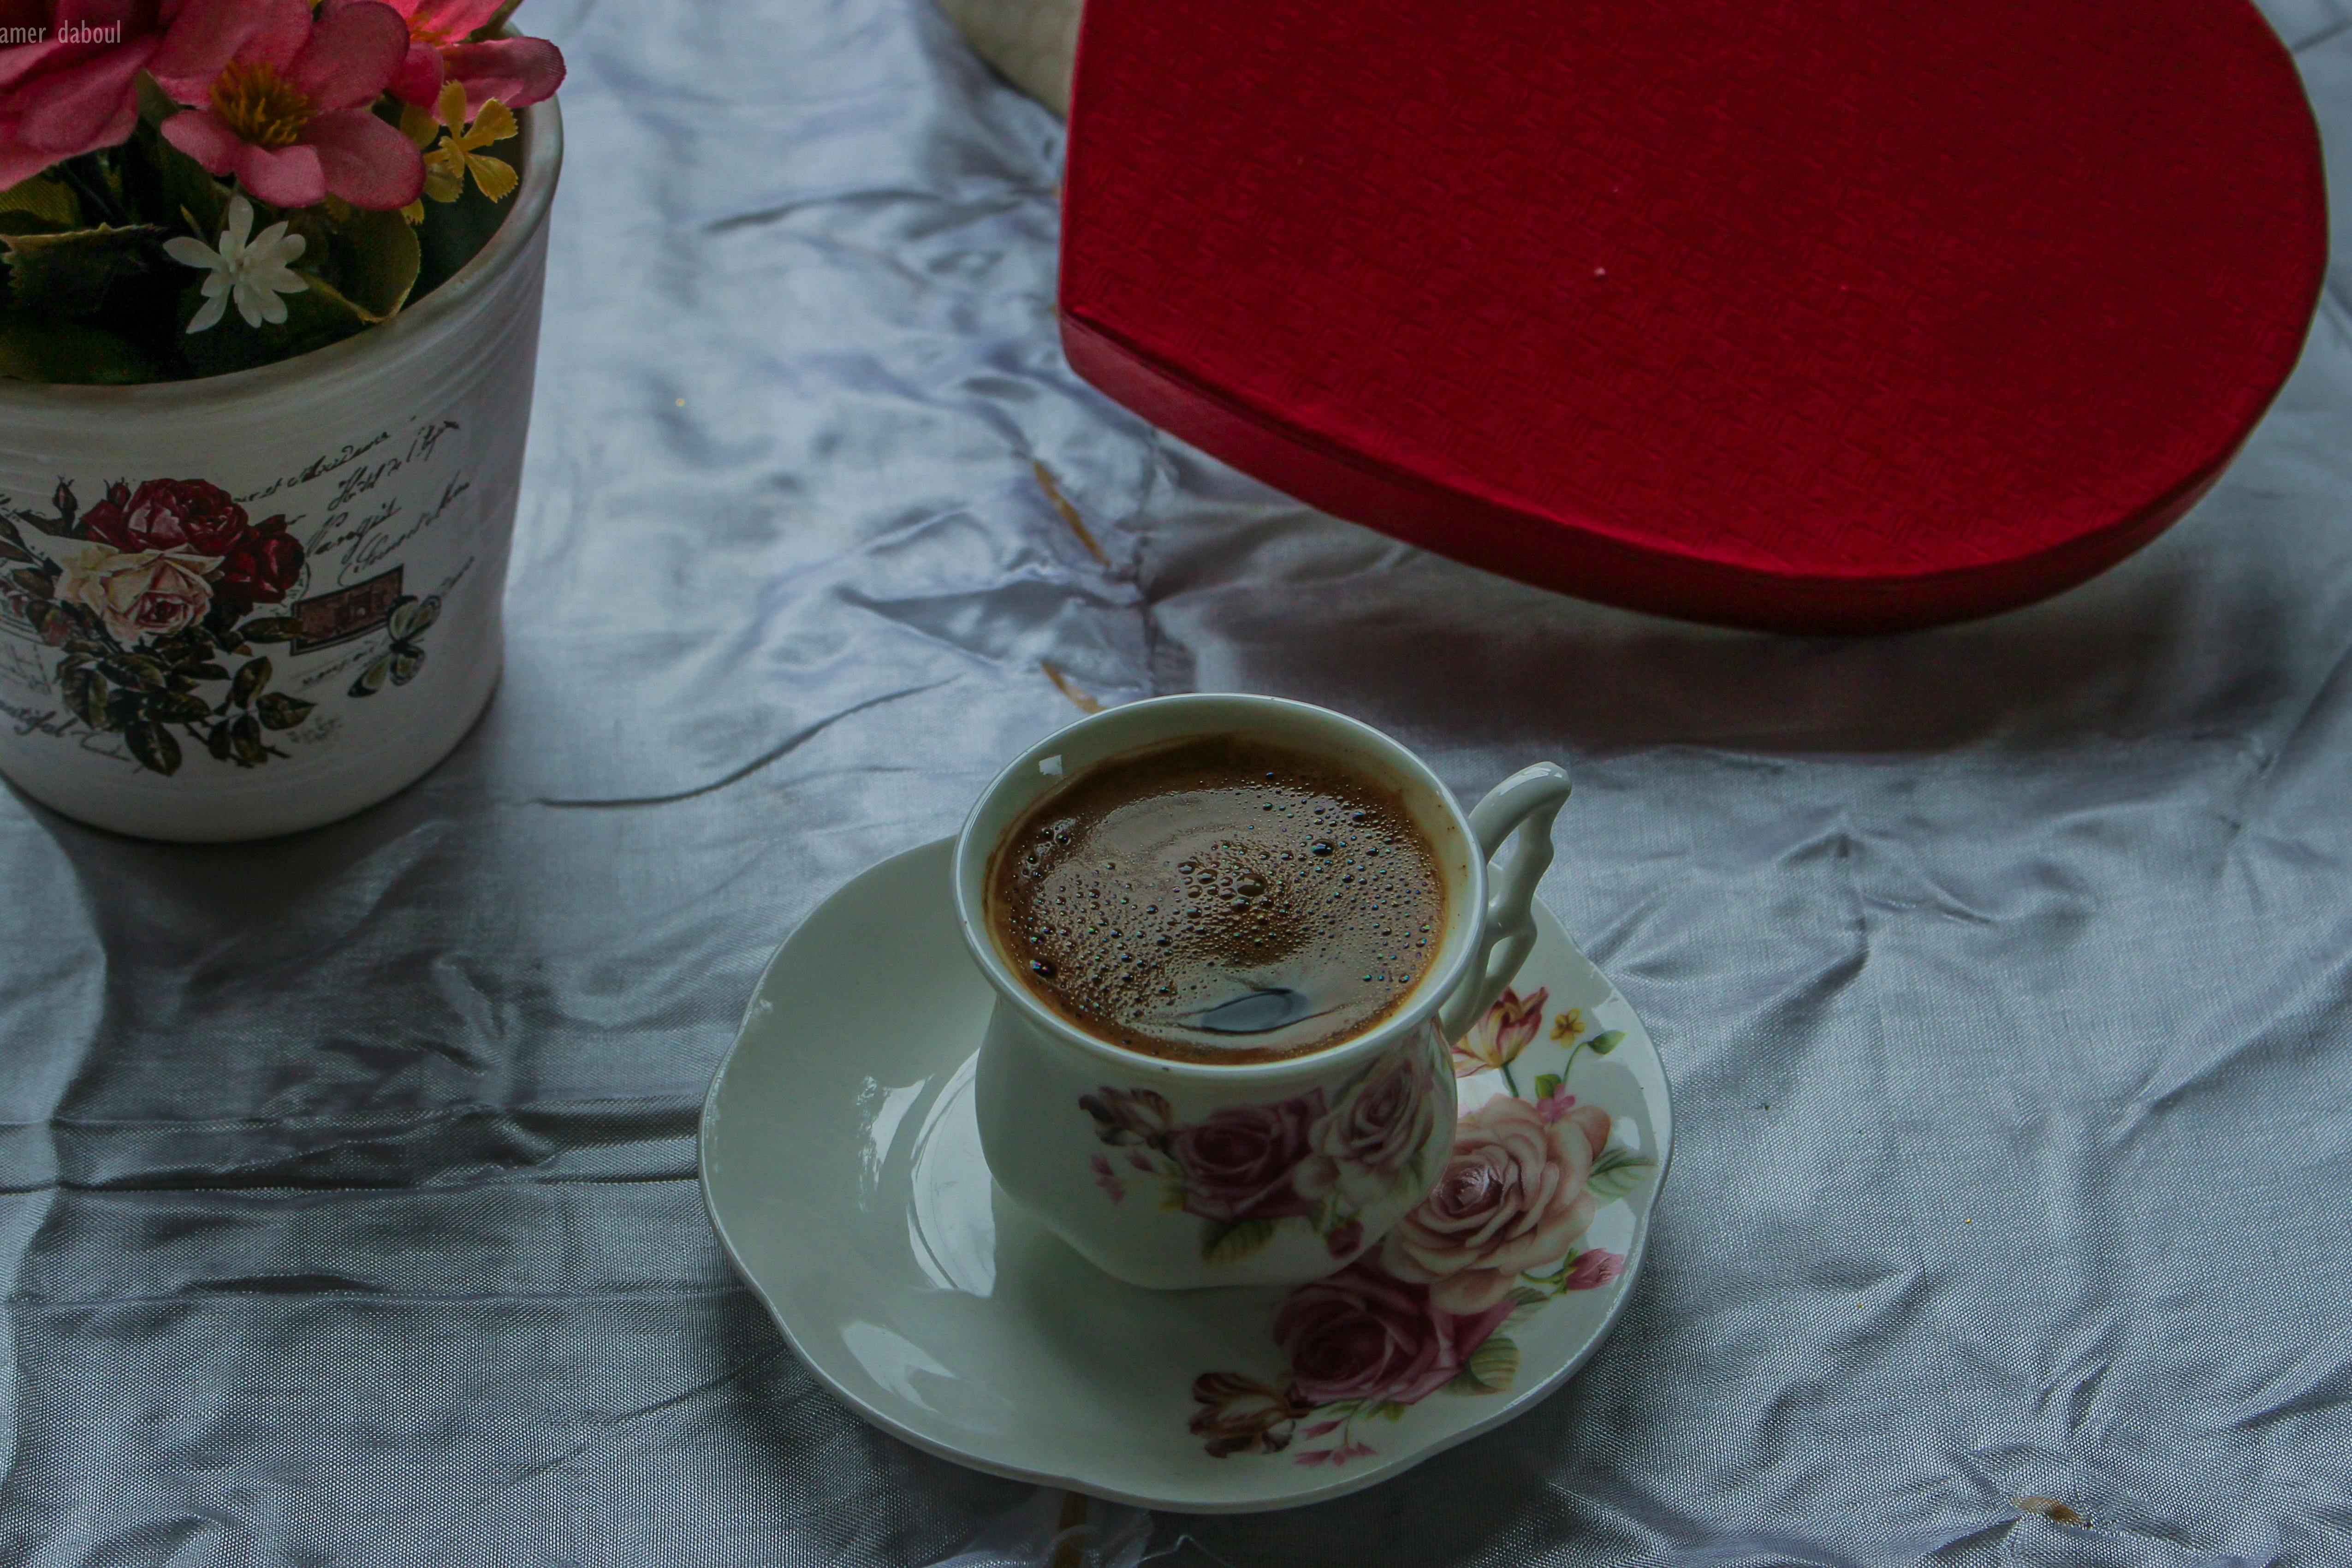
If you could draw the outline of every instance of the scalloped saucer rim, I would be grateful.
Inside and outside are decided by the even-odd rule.
[[[723,1250],[816,1380],[865,1420],[926,1452],[985,1472],[1149,1509],[1196,1513],[1265,1511],[1329,1500],[1391,1478],[1530,1410],[1583,1367],[1623,1313],[1646,1251],[1650,1219],[1671,1163],[1671,1104],[1664,1067],[1638,1016],[1538,901],[1538,946],[1519,975],[1621,1040],[1603,1069],[1619,1131],[1635,1140],[1655,1176],[1633,1194],[1604,1205],[1591,1228],[1623,1248],[1575,1324],[1519,1340],[1527,1380],[1472,1402],[1434,1394],[1395,1415],[1374,1448],[1326,1463],[1284,1450],[1202,1457],[1185,1374],[1277,1355],[1266,1328],[1281,1290],[1243,1288],[1171,1294],[1137,1290],[1101,1274],[1007,1202],[987,1179],[970,1109],[971,1068],[992,995],[963,951],[949,894],[949,838],[882,860],[831,894],[782,945],[764,971],[705,1100],[698,1142],[699,1187]],[[1504,1091],[1491,1068],[1462,1082],[1465,1112]],[[1513,1066],[1531,1080],[1549,1053],[1577,1057],[1538,1037]],[[819,1202],[786,1203],[782,1188],[813,1174]]]

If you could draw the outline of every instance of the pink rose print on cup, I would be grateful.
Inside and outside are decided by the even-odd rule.
[[[1308,1131],[1310,1152],[1298,1168],[1297,1182],[1299,1191],[1317,1199],[1336,1198],[1359,1210],[1420,1181],[1438,1127],[1438,1105],[1431,1063],[1420,1050],[1403,1050],[1391,1055],[1352,1083]]]
[[[1121,1089],[1106,1086],[1095,1094],[1080,1097],[1080,1106],[1095,1119],[1098,1141],[1112,1146],[1141,1145],[1163,1151],[1175,1128],[1170,1105],[1165,1097],[1150,1089]]]
[[[1518,1371],[1521,1351],[1507,1331],[1569,1292],[1604,1289],[1622,1279],[1624,1257],[1580,1243],[1602,1205],[1630,1195],[1656,1166],[1654,1158],[1612,1140],[1614,1120],[1601,1106],[1580,1105],[1565,1086],[1584,1031],[1570,1028],[1555,1037],[1570,1053],[1562,1073],[1540,1076],[1537,1099],[1496,1095],[1460,1118],[1435,1185],[1374,1248],[1330,1277],[1288,1290],[1275,1314],[1271,1332],[1283,1371],[1268,1378],[1216,1371],[1195,1380],[1191,1428],[1215,1458],[1288,1452],[1296,1464],[1339,1467],[1374,1453],[1368,1424],[1402,1419],[1420,1403],[1437,1394],[1485,1395],[1508,1390]],[[1294,1184],[1297,1191],[1339,1198],[1408,1170],[1421,1145],[1412,1131],[1429,1102],[1412,1092],[1413,1065],[1391,1061],[1370,1070],[1314,1121]],[[1508,1067],[1538,1032],[1547,992],[1521,1000],[1507,994],[1496,1027],[1476,1038],[1496,1059],[1479,1059],[1475,1070]]]
[[[1334,1258],[1350,1258],[1365,1246],[1364,1210],[1423,1179],[1439,1136],[1435,1068],[1427,1048],[1410,1043],[1376,1060],[1328,1103],[1321,1089],[1269,1104],[1224,1108],[1196,1122],[1178,1123],[1166,1099],[1156,1091],[1103,1087],[1078,1101],[1094,1121],[1097,1139],[1118,1154],[1097,1154],[1088,1162],[1092,1178],[1115,1203],[1133,1186],[1151,1185],[1160,1205],[1202,1219],[1202,1257],[1218,1266],[1246,1258],[1271,1243],[1280,1223],[1301,1221],[1320,1237]]]
[[[1308,1152],[1307,1133],[1324,1111],[1320,1089],[1269,1106],[1232,1108],[1216,1112],[1205,1121],[1179,1130],[1170,1138],[1169,1148],[1181,1173],[1186,1211],[1228,1226],[1255,1218],[1271,1220],[1307,1215],[1313,1201],[1299,1191],[1295,1178]]]

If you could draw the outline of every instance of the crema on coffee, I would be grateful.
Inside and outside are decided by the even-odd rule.
[[[1106,761],[1083,772],[1034,806],[1001,842],[989,873],[991,934],[1011,966],[1047,1006],[1090,1035],[1136,1051],[1176,1060],[1232,1063],[1285,1058],[1328,1048],[1361,1034],[1392,1013],[1427,971],[1445,921],[1445,889],[1433,850],[1395,789],[1335,761],[1248,738],[1192,739]]]

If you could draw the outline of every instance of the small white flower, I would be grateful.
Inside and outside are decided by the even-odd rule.
[[[305,237],[289,234],[287,222],[280,220],[250,238],[255,212],[242,195],[231,197],[226,229],[216,250],[193,238],[177,236],[165,243],[165,253],[184,265],[209,270],[200,288],[205,300],[185,328],[190,334],[205,331],[221,321],[232,298],[245,321],[253,328],[287,321],[289,311],[280,296],[307,290],[308,283],[289,268],[305,252]]]

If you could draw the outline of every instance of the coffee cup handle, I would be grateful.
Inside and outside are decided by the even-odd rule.
[[[1439,1023],[1449,1044],[1463,1039],[1501,995],[1534,948],[1536,937],[1533,907],[1537,885],[1553,860],[1552,824],[1572,789],[1567,771],[1556,763],[1543,762],[1526,767],[1491,790],[1468,816],[1479,855],[1491,861],[1517,836],[1509,855],[1492,879],[1469,975],[1439,1012]]]

